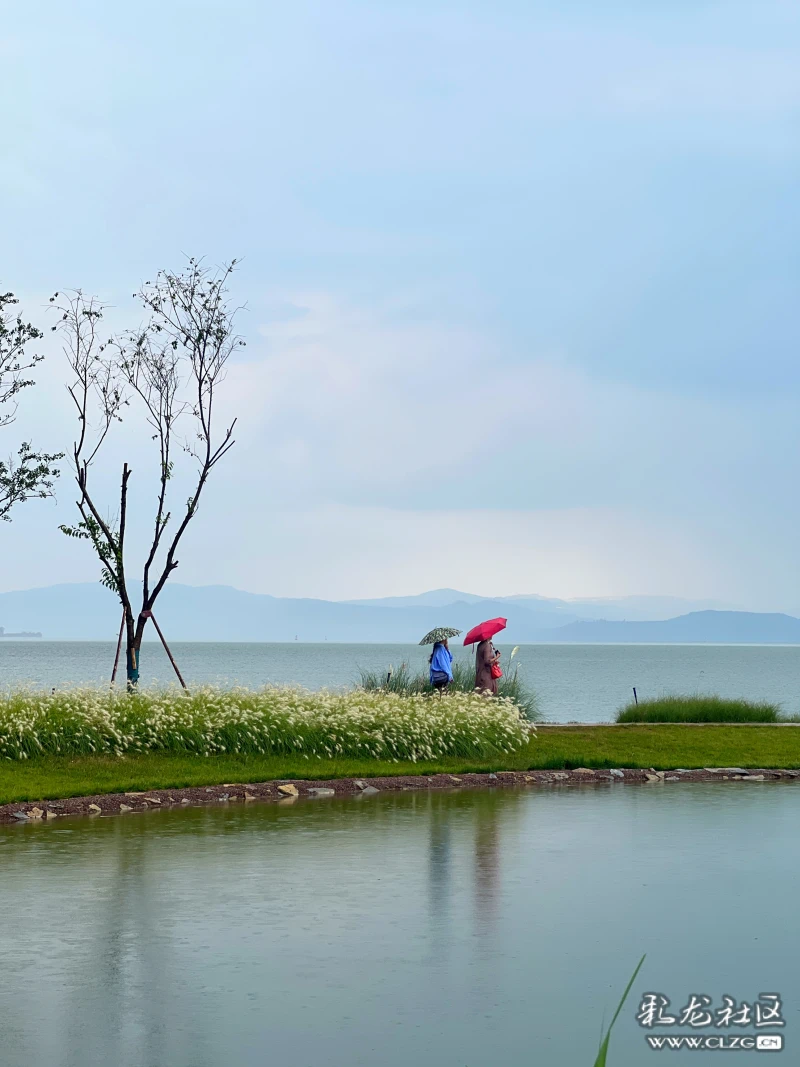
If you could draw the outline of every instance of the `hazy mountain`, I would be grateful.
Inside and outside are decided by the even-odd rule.
[[[479,603],[456,602],[444,608],[426,605],[390,607],[307,599],[276,598],[268,595],[247,593],[227,586],[193,587],[170,582],[157,602],[156,616],[168,640],[291,641],[297,636],[300,641],[379,642],[415,642],[436,625],[449,625],[465,631],[482,620],[500,615],[509,618],[509,626],[519,641],[535,641],[540,630],[553,626],[553,614],[513,603],[480,599]],[[115,596],[97,583],[62,585],[0,594],[0,624],[7,630],[40,630],[46,639],[116,639],[121,611]]]
[[[439,607],[449,605],[457,602],[468,603],[474,603],[487,598],[447,588],[443,588],[422,593],[417,595],[341,601],[343,603],[364,606],[387,607],[411,607],[426,606]]]
[[[361,642],[416,642],[435,625],[449,625],[465,631],[482,620],[500,615],[509,619],[505,638],[511,642],[683,642],[800,643],[800,621],[787,615],[705,610],[683,614],[665,621],[592,621],[579,618],[560,606],[568,602],[550,602],[534,597],[460,599],[446,605],[419,603],[419,598],[388,598],[387,602],[334,602],[321,600],[282,598],[249,593],[226,586],[195,587],[170,582],[158,600],[156,615],[168,640],[251,641]],[[8,631],[40,631],[47,640],[114,640],[119,630],[120,608],[114,595],[96,583],[62,585],[0,594],[0,625]],[[435,601],[461,593],[440,589],[429,594]]]
[[[459,602],[475,604],[484,601],[490,601],[508,606],[514,604],[538,613],[549,613],[559,616],[565,623],[579,619],[636,620],[655,620],[672,618],[682,614],[706,610],[731,610],[731,605],[709,600],[695,600],[664,596],[642,595],[613,598],[578,598],[570,600],[544,597],[536,594],[517,594],[512,596],[487,598],[446,588],[411,596],[357,600],[345,602],[366,606],[409,607],[426,605],[442,607]]]
[[[705,610],[691,613],[667,620],[629,622],[607,621],[581,621],[552,629],[549,636],[540,635],[540,640],[582,643],[722,643],[745,644],[800,644],[800,619],[780,613],[759,613]]]
[[[567,602],[570,609],[584,618],[630,621],[654,621],[671,619],[680,615],[710,610],[717,611],[726,611],[739,610],[732,605],[710,600],[693,600],[667,596],[636,595],[618,598],[578,598]]]

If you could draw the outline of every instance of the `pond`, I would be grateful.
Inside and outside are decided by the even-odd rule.
[[[362,798],[222,806],[0,827],[0,890],[3,902],[0,1037],[3,1067],[207,1067],[279,1064],[337,1067],[479,1067],[507,1063],[592,1067],[603,1017],[608,1020],[639,956],[649,954],[612,1039],[611,1067],[642,1067],[653,1056],[634,1017],[643,991],[662,991],[680,1008],[692,993],[754,1001],[764,991],[783,993],[786,1047],[800,1044],[800,967],[794,939],[798,908],[800,785],[728,783],[705,785],[624,786],[382,795]],[[715,1052],[671,1053],[670,1062],[704,1062]]]

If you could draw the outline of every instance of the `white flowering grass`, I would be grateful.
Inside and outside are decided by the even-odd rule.
[[[48,694],[32,690],[17,690],[0,697],[0,759],[21,760],[57,755],[116,755],[160,751],[211,756],[221,754],[284,755],[331,758],[344,757],[416,762],[450,756],[485,756],[516,751],[529,741],[531,728],[513,701],[457,692],[442,697],[365,691],[336,692],[274,687],[260,690],[201,688],[186,694],[179,690],[127,694],[120,690],[78,689]]]

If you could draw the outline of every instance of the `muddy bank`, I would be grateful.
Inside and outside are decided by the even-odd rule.
[[[176,788],[69,798],[64,800],[15,803],[0,806],[0,822],[52,820],[68,815],[109,816],[173,807],[218,803],[271,801],[289,804],[303,798],[320,801],[329,798],[414,790],[515,787],[548,787],[633,784],[653,787],[668,786],[683,782],[714,781],[763,782],[800,779],[800,770],[725,768],[662,771],[630,769],[596,770],[577,768],[572,770],[501,771],[495,774],[446,774],[309,781],[299,780],[280,780],[257,783],[235,783],[205,787]]]

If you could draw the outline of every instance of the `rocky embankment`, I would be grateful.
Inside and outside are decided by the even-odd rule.
[[[729,767],[659,771],[652,769],[591,769],[512,771],[484,774],[473,773],[386,777],[363,779],[346,778],[324,781],[274,781],[259,783],[235,783],[212,786],[153,790],[0,805],[0,822],[50,821],[69,815],[116,816],[175,807],[221,803],[269,801],[287,805],[300,799],[317,800],[339,797],[374,796],[382,792],[510,787],[548,787],[631,784],[653,786],[665,786],[683,782],[737,781],[754,783],[799,779],[800,770],[751,769]]]

